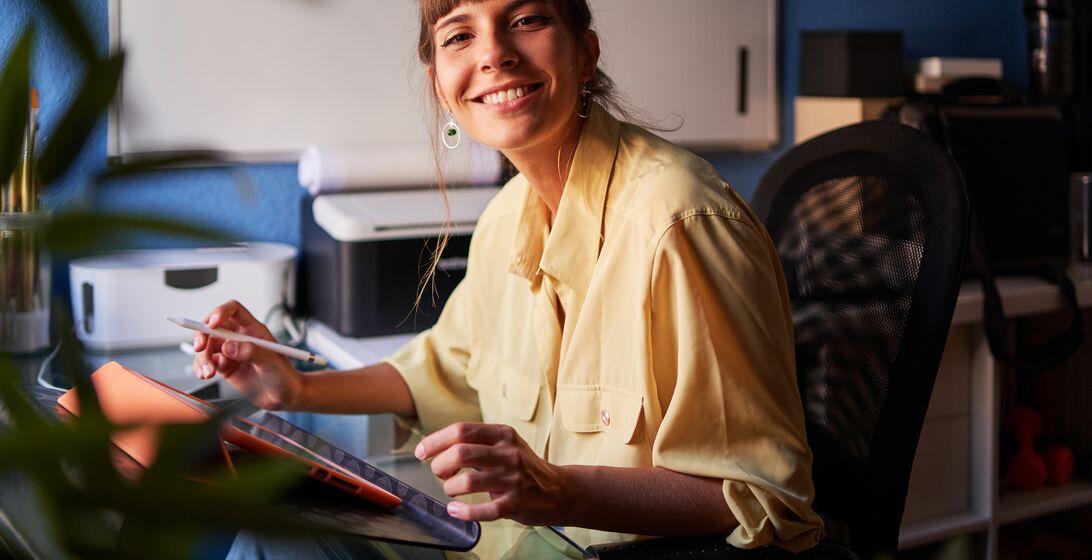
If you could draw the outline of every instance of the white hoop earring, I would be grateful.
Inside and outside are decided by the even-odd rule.
[[[441,140],[447,149],[453,150],[458,146],[461,140],[461,130],[457,123],[454,120],[453,115],[449,114],[449,120],[441,128]]]

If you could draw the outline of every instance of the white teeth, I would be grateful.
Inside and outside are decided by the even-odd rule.
[[[528,93],[528,90],[523,87],[516,87],[518,88],[509,89],[505,91],[497,92],[485,95],[482,97],[482,101],[486,104],[492,105],[521,98]]]

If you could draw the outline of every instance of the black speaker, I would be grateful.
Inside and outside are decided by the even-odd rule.
[[[863,97],[899,96],[903,94],[903,70],[902,33],[895,31],[802,31],[800,46],[800,94],[808,96]]]
[[[937,101],[909,103],[896,112],[900,121],[925,131],[949,148],[963,175],[978,231],[985,244],[985,256],[996,273],[1035,271],[1044,262],[1064,262],[1068,257],[1068,232],[1067,151],[1062,117],[1057,108],[1045,105],[1026,105],[1014,103],[982,104],[975,105]],[[969,263],[967,273],[978,273],[975,263]]]

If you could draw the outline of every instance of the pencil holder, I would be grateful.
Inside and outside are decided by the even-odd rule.
[[[49,330],[51,285],[49,256],[44,246],[42,232],[49,219],[49,212],[14,212],[0,214],[0,352],[15,353],[30,353],[49,347]]]

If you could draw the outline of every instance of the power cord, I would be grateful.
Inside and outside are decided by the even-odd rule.
[[[46,375],[52,362],[59,353],[62,343],[58,342],[56,346],[52,351],[45,359],[39,369],[37,376],[37,382],[39,386],[55,390],[64,391],[67,389],[55,385],[46,380]]]

